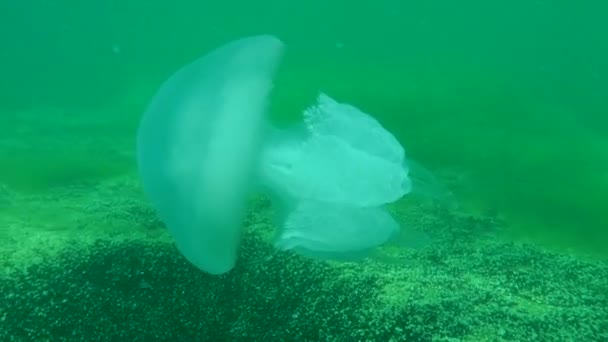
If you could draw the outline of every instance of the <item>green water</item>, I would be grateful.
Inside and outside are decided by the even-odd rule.
[[[274,92],[272,114],[278,122],[292,121],[320,90],[339,100],[351,103],[374,115],[403,142],[408,154],[429,167],[448,185],[465,211],[501,215],[508,223],[507,238],[536,242],[554,248],[605,256],[608,237],[608,57],[608,25],[605,20],[608,3],[599,0],[567,1],[354,1],[242,1],[213,3],[196,1],[33,1],[0,3],[0,33],[2,40],[0,59],[0,107],[3,142],[0,152],[0,182],[19,191],[37,192],[76,182],[90,182],[134,171],[132,156],[134,130],[147,102],[162,81],[177,68],[226,41],[253,34],[270,33],[279,36],[289,47]],[[86,138],[87,146],[78,144]]]
[[[318,1],[0,0],[0,340],[9,341],[444,341],[608,341],[608,26],[608,2],[600,0],[511,0],[477,1],[336,0]],[[143,193],[135,164],[135,133],[141,115],[159,86],[178,68],[230,40],[263,33],[276,35],[288,46],[272,95],[271,116],[279,124],[295,122],[320,91],[373,115],[400,140],[409,156],[430,170],[453,195],[454,203],[426,201],[411,195],[389,206],[403,233],[359,263],[326,262],[304,258],[271,246],[277,229],[272,206],[265,198],[252,201],[236,268],[224,276],[210,276],[190,264],[175,248],[174,242]],[[426,246],[411,248],[410,231],[425,237]]]

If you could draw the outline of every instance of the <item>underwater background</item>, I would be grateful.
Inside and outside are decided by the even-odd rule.
[[[0,287],[0,341],[582,341],[608,341],[608,21],[607,1],[395,1],[170,1],[5,1],[0,1]],[[273,233],[272,208],[264,198],[253,202],[246,222],[247,234],[237,268],[225,276],[208,276],[187,263],[178,252],[142,192],[135,165],[135,131],[147,104],[162,82],[184,64],[231,40],[264,32],[278,36],[288,47],[273,90],[271,113],[277,123],[294,122],[322,90],[371,114],[399,139],[409,156],[426,166],[451,194],[449,202],[405,198],[391,207],[401,224],[429,234],[431,243],[420,250],[392,244],[362,263],[321,262],[274,250],[268,238]]]

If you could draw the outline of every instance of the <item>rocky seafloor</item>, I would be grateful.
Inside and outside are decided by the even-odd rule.
[[[584,260],[531,245],[518,244],[498,238],[501,221],[491,217],[475,217],[456,213],[440,206],[412,201],[400,203],[393,209],[400,221],[430,236],[430,244],[420,248],[400,248],[399,244],[389,246],[366,261],[353,263],[322,262],[275,250],[270,241],[272,227],[271,208],[264,199],[256,200],[246,221],[247,229],[238,266],[225,276],[210,276],[193,267],[179,254],[162,226],[142,196],[136,178],[124,177],[98,184],[67,187],[36,195],[23,195],[0,188],[0,239],[0,341],[397,341],[608,341],[608,262]]]

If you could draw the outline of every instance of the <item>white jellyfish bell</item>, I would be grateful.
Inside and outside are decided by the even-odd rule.
[[[262,35],[236,40],[217,49],[179,70],[168,79],[153,98],[141,120],[137,136],[137,159],[139,172],[145,192],[175,240],[179,250],[189,261],[203,271],[213,274],[222,274],[234,268],[237,257],[247,196],[252,189],[265,127],[268,96],[272,86],[272,79],[282,56],[284,44],[273,36]]]

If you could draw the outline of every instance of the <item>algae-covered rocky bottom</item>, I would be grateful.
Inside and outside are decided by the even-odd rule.
[[[247,220],[247,231],[238,265],[232,272],[221,276],[210,276],[190,265],[167,239],[149,237],[166,233],[145,202],[129,199],[129,191],[137,192],[136,182],[129,180],[99,186],[89,202],[78,210],[83,216],[71,223],[82,222],[81,233],[69,233],[79,240],[95,225],[105,225],[106,232],[79,244],[75,243],[21,267],[12,267],[16,260],[6,247],[1,260],[8,271],[0,273],[0,341],[485,341],[608,341],[608,264],[598,261],[584,261],[531,246],[514,244],[495,238],[498,221],[487,218],[473,218],[430,206],[425,210],[407,202],[394,210],[398,218],[429,234],[432,243],[421,249],[389,248],[366,261],[357,263],[335,263],[310,260],[289,253],[276,251],[269,242],[271,223],[268,206],[261,201]],[[134,231],[148,230],[147,238],[124,235],[129,226]],[[81,203],[88,196],[73,189],[69,197]],[[120,238],[114,235],[109,227],[119,227],[123,232]],[[40,199],[49,206],[60,205],[45,198]],[[125,196],[116,198],[117,188]],[[27,229],[27,221],[19,230]],[[75,204],[65,207],[75,210]]]

